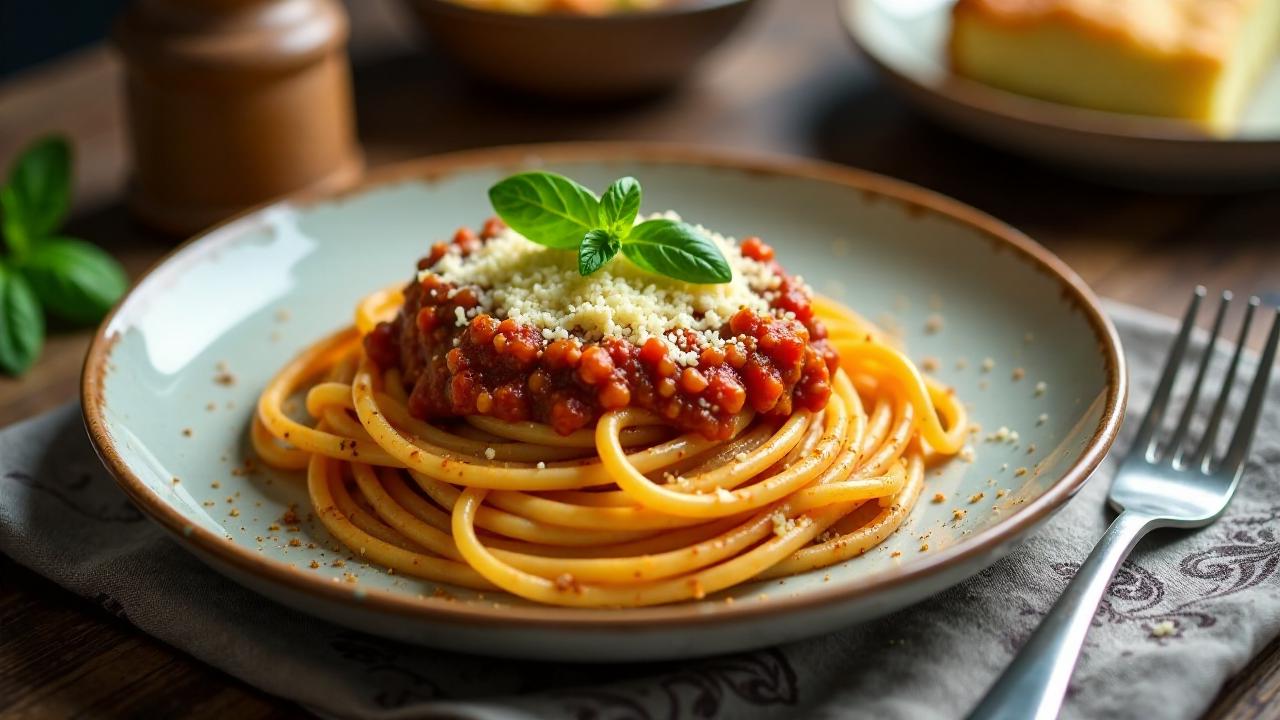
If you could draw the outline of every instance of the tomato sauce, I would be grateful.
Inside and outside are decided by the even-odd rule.
[[[548,424],[563,435],[591,425],[606,411],[628,407],[649,409],[682,431],[699,433],[714,440],[729,437],[735,416],[747,408],[767,417],[787,417],[796,409],[820,410],[827,404],[838,359],[820,320],[815,317],[807,291],[773,260],[773,249],[754,236],[741,244],[743,255],[769,264],[781,280],[771,303],[774,310],[793,314],[792,318],[740,309],[720,330],[726,346],[703,348],[695,366],[680,365],[670,356],[666,345],[653,337],[642,344],[611,336],[589,344],[575,338],[546,340],[538,328],[480,313],[458,326],[458,310],[469,311],[478,305],[475,289],[455,286],[430,273],[406,286],[404,307],[393,320],[379,324],[364,339],[367,356],[381,368],[399,368],[407,388],[410,414],[428,420],[481,414],[507,421],[531,420]],[[452,240],[467,255],[503,228],[491,219],[479,233],[461,229]],[[449,248],[438,242],[418,266],[428,270]],[[687,347],[696,348],[694,332],[686,332]]]

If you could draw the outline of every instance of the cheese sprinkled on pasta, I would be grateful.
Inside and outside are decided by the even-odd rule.
[[[691,284],[642,270],[619,253],[600,270],[586,277],[579,276],[575,251],[550,249],[531,242],[509,228],[465,257],[455,245],[428,272],[459,287],[468,286],[478,291],[479,305],[456,319],[460,325],[481,312],[501,319],[509,318],[539,329],[547,340],[574,336],[591,343],[605,337],[625,338],[639,345],[654,336],[668,346],[678,364],[696,364],[699,349],[723,346],[726,341],[720,337],[720,329],[736,311],[745,307],[758,314],[769,314],[771,293],[782,280],[767,264],[744,257],[733,239],[699,227],[718,246],[733,270],[732,282],[722,284]],[[692,330],[699,339],[691,348],[672,331]],[[674,213],[651,216],[679,219]]]

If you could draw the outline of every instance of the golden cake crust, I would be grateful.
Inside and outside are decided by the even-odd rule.
[[[1116,41],[1142,45],[1162,54],[1188,56],[1219,61],[1229,56],[1234,38],[1257,0],[959,0],[954,7],[954,14],[1010,26],[1028,26],[1049,23],[1069,24],[1083,31],[1111,37]]]

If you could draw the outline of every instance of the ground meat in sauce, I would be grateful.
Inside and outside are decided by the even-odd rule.
[[[545,341],[539,329],[480,313],[459,327],[457,315],[477,306],[477,294],[469,287],[455,287],[432,273],[406,287],[404,308],[393,320],[379,324],[364,340],[369,358],[381,368],[399,368],[409,394],[409,413],[422,419],[439,419],[481,414],[508,421],[531,420],[546,423],[563,435],[593,424],[603,412],[630,406],[650,410],[680,429],[720,440],[729,437],[734,417],[746,407],[769,417],[786,417],[796,409],[820,410],[831,396],[830,378],[839,360],[826,339],[826,329],[814,315],[806,290],[773,261],[773,249],[751,236],[740,245],[744,256],[769,264],[782,279],[771,307],[794,314],[794,319],[738,311],[721,330],[721,337],[738,341],[703,350],[695,368],[674,363],[663,344],[654,338],[640,345],[612,336],[591,344],[573,338]],[[491,219],[478,234],[464,227],[452,239],[468,255],[504,228]],[[438,242],[417,267],[427,270],[444,255],[449,245]]]

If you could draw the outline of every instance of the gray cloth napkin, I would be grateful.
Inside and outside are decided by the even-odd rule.
[[[206,568],[140,514],[117,488],[89,447],[76,406],[68,406],[0,432],[0,551],[76,593],[91,598],[144,631],[259,688],[332,716],[508,718],[956,718],[972,707],[1053,602],[1110,519],[1103,504],[1114,462],[1110,460],[1077,498],[1008,557],[961,585],[881,620],[811,640],[735,656],[683,662],[617,665],[577,665],[488,659],[408,646],[342,629],[267,601]],[[1066,718],[1192,718],[1203,712],[1223,684],[1280,631],[1280,385],[1275,382],[1242,486],[1225,518],[1201,532],[1168,531],[1147,538],[1118,576],[1094,624],[1064,712]],[[1143,412],[1172,333],[1172,321],[1128,308],[1111,306],[1131,363],[1133,414]],[[1127,423],[1117,448],[1125,449],[1136,422]]]

